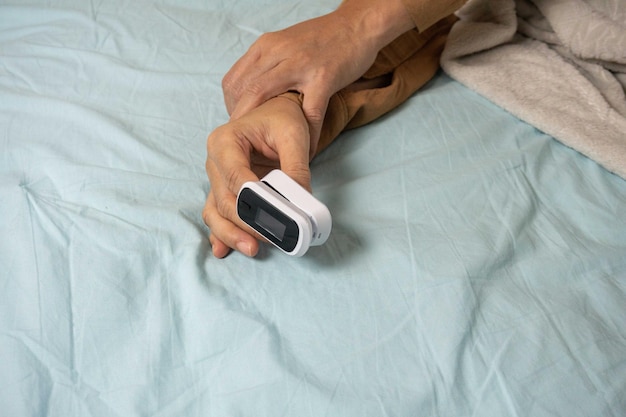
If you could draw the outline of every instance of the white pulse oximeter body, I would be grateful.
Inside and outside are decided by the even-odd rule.
[[[246,182],[242,187],[237,197],[237,214],[244,222],[274,245],[289,255],[296,256],[303,256],[310,246],[315,246],[323,244],[329,236],[332,226],[332,219],[328,208],[305,189],[279,169],[273,171],[257,182]]]

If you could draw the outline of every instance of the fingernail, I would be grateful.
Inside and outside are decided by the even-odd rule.
[[[244,241],[239,241],[236,245],[238,251],[244,254],[249,257],[252,256],[252,249],[250,244]]]

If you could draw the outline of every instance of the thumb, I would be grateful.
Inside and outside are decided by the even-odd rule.
[[[302,133],[308,137],[301,139],[291,137],[280,142],[280,147],[277,151],[280,163],[280,169],[286,174],[310,192],[311,190],[311,174],[309,164],[309,142],[308,133],[306,130]]]
[[[307,161],[307,164],[300,167],[289,166],[289,167],[281,165],[281,170],[309,192],[313,191],[312,190],[311,185],[311,175],[309,167]]]
[[[302,105],[303,112],[309,126],[310,134],[310,158],[315,154],[319,140],[328,105],[330,98],[327,94],[311,92],[304,95]]]
[[[311,174],[309,165],[308,150],[303,148],[293,152],[286,153],[285,156],[280,155],[280,167],[282,171],[311,193]]]

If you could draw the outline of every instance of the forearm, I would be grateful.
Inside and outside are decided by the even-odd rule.
[[[415,24],[402,0],[344,0],[334,13],[338,17],[343,20],[346,27],[350,28],[354,35],[367,44],[369,49],[377,52],[390,43],[395,39],[407,31],[414,28]]]
[[[416,28],[421,32],[426,30],[435,23],[459,9],[468,0],[343,0],[335,13],[344,20],[346,25],[352,29],[358,36],[364,37],[364,41],[368,42],[374,50],[380,50],[407,31]]]
[[[321,152],[344,130],[358,127],[368,123],[397,107],[431,79],[439,69],[439,59],[450,29],[457,19],[451,15],[432,25],[426,31],[419,33],[414,29],[407,32],[381,50],[372,66],[361,79],[338,92],[331,97],[321,131],[320,139],[316,151]]]

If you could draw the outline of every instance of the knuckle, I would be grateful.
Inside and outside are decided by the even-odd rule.
[[[206,146],[207,148],[207,154],[211,157],[219,153],[223,148],[223,144],[226,140],[230,140],[229,137],[230,137],[228,129],[225,124],[216,128],[212,132],[207,138]]]
[[[309,165],[306,163],[301,163],[299,162],[289,167],[289,175],[297,182],[302,185],[310,184],[311,176]]]
[[[327,65],[320,65],[316,67],[314,72],[312,76],[315,85],[324,86],[329,86],[334,84],[335,78],[334,74],[338,71],[335,69],[331,68]]]
[[[216,197],[216,207],[217,211],[221,217],[228,219],[232,219],[232,215],[234,212],[234,208],[231,203],[229,199]]]
[[[217,153],[217,148],[216,148],[219,142],[218,128],[217,129],[211,133],[208,137],[206,143],[207,159],[206,161],[208,165],[209,161],[213,159],[215,154]]]
[[[309,132],[306,118],[307,117],[303,114],[299,116],[302,118],[302,123],[292,123],[282,126],[282,130],[285,137],[291,138],[291,140],[298,140],[300,141],[308,139]]]
[[[213,204],[213,198],[214,196],[210,193],[208,198],[207,199],[202,211],[202,218],[205,224],[206,224],[210,229],[213,224],[213,220],[215,212],[215,208]]]
[[[281,37],[277,36],[279,32],[266,32],[261,34],[257,39],[252,45],[249,51],[254,54],[264,50],[269,47],[269,48],[273,47],[280,38]]]
[[[221,85],[225,100],[228,102],[230,100],[236,101],[240,97],[241,93],[241,84],[236,76],[231,72],[229,72],[222,78]]]
[[[315,106],[317,107],[313,107],[306,110],[306,117],[309,123],[313,125],[318,125],[322,123],[325,117],[324,112],[322,108]]]
[[[211,226],[211,221],[210,208],[209,208],[206,206],[205,206],[202,211],[202,218],[205,225],[210,228]]]
[[[240,175],[239,170],[229,170],[223,173],[223,178],[225,182],[227,188],[233,192],[238,191],[241,184]]]
[[[230,71],[226,73],[222,79],[221,84],[223,90],[226,91],[230,91],[235,84],[234,81],[234,77],[233,75]]]
[[[267,88],[267,84],[261,82],[257,79],[256,79],[249,82],[246,86],[244,91],[242,91],[240,97],[246,96],[251,99],[259,98],[259,97],[263,98]]]

